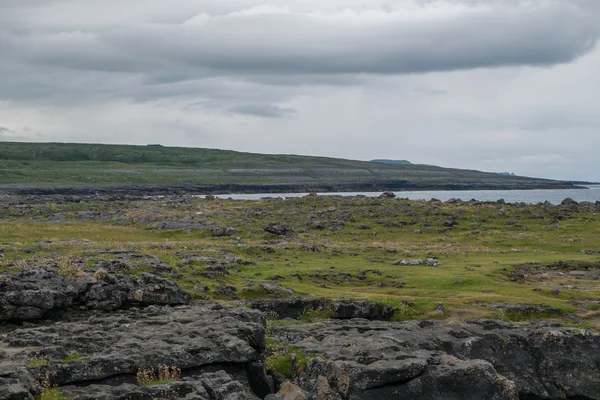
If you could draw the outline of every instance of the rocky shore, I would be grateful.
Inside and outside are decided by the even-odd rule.
[[[525,326],[489,319],[458,323],[429,320],[398,322],[391,321],[396,310],[365,301],[360,302],[305,299],[267,300],[244,302],[213,302],[194,300],[171,280],[148,273],[137,276],[96,267],[66,276],[56,267],[37,267],[14,274],[0,273],[0,400],[26,400],[57,388],[68,399],[167,399],[232,400],[253,399],[284,400],[481,399],[504,400],[529,399],[600,399],[600,333],[591,329],[564,328],[555,323],[540,322]],[[268,369],[268,361],[274,352],[291,355],[290,377]],[[166,368],[173,372],[167,380],[140,384],[140,373]],[[306,309],[318,309],[326,305],[333,311],[329,318],[309,321],[297,320]]]
[[[82,196],[96,195],[115,196],[140,196],[163,195],[225,194],[234,193],[246,194],[261,193],[273,193],[348,192],[414,191],[433,190],[521,190],[544,189],[585,189],[585,187],[576,185],[566,182],[527,178],[522,180],[514,179],[492,181],[474,181],[450,183],[444,182],[422,182],[411,180],[387,180],[368,182],[347,182],[331,184],[322,184],[318,183],[308,184],[226,184],[200,185],[194,184],[160,185],[82,186],[62,186],[58,185],[38,186],[8,186],[0,187],[0,194],[21,196],[26,195],[44,196],[51,195]]]

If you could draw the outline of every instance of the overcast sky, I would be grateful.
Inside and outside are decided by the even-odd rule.
[[[0,140],[85,142],[170,145],[217,148],[266,153],[292,153],[368,160],[375,158],[406,159],[418,163],[564,179],[600,180],[600,45],[600,0],[67,0],[0,0]]]

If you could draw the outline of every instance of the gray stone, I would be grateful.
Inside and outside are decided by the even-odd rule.
[[[298,347],[306,354],[317,356],[309,361],[300,379],[302,389],[315,391],[319,375],[325,378],[334,395],[342,399],[363,400],[394,399],[426,399],[437,400],[482,399],[515,400],[519,398],[561,399],[570,398],[600,399],[600,334],[593,330],[558,328],[543,325],[524,327],[496,320],[479,320],[461,324],[447,325],[439,321],[384,322],[354,319],[342,321],[322,321],[317,325],[292,325],[272,327],[271,335],[286,345]]]
[[[48,313],[73,309],[91,309],[109,311],[132,306],[145,306],[155,304],[167,304],[172,305],[187,304],[192,298],[184,292],[171,280],[144,272],[140,277],[114,274],[101,269],[97,271],[74,276],[61,276],[55,267],[26,269],[16,274],[0,273],[0,291],[4,292],[0,299],[0,320],[32,320],[44,318]]]

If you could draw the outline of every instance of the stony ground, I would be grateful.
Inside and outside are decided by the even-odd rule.
[[[558,206],[467,202],[410,201],[392,198],[326,198],[313,196],[293,200],[233,201],[176,196],[164,198],[84,197],[5,197],[0,205],[0,399],[177,399],[374,399],[600,399],[600,337],[596,329],[600,320],[599,204],[566,202]]]

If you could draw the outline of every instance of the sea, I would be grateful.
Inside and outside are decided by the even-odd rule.
[[[459,199],[465,201],[475,200],[478,201],[496,201],[502,199],[508,203],[521,203],[534,204],[547,202],[554,204],[560,204],[565,198],[570,198],[578,202],[593,202],[600,201],[600,185],[589,185],[585,189],[535,190],[475,190],[453,191],[406,191],[394,192],[398,198],[404,198],[412,200],[426,200],[437,199],[443,201],[447,201],[453,199]],[[224,199],[247,200],[259,200],[263,198],[294,198],[307,196],[308,193],[262,193],[258,194],[222,194],[215,196]],[[316,193],[321,196],[352,196],[361,195],[369,197],[378,197],[383,192],[336,192],[334,193]]]

